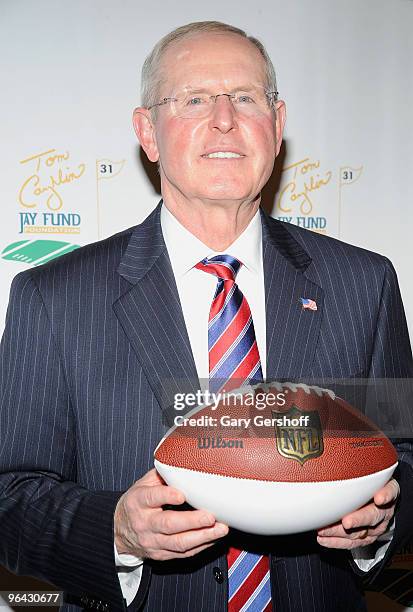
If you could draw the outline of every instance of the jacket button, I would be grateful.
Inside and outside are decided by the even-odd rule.
[[[216,566],[213,569],[213,574],[214,578],[218,584],[222,584],[224,580],[224,576],[220,568]]]

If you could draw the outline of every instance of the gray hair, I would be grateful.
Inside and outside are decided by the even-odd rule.
[[[161,64],[164,53],[171,44],[188,36],[200,33],[208,32],[231,33],[236,34],[245,38],[255,45],[260,52],[264,60],[267,85],[270,91],[277,91],[276,74],[271,60],[264,46],[257,38],[250,36],[244,31],[231,25],[216,21],[201,21],[191,23],[177,28],[163,37],[155,46],[144,62],[142,70],[141,83],[141,103],[143,107],[147,108],[158,102],[159,91],[162,80],[161,68]]]

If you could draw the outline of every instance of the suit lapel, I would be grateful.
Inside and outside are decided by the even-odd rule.
[[[288,231],[284,225],[262,212],[263,232],[263,255],[266,307],[267,367],[267,380],[301,378],[310,377],[323,311],[323,289],[305,277],[304,272],[311,263],[310,257]],[[300,298],[310,298],[317,303],[317,311],[303,310]]]
[[[114,303],[113,308],[140,362],[155,395],[164,413],[167,424],[171,426],[174,414],[173,401],[175,393],[192,392],[199,387],[198,378],[173,273],[162,234],[160,223],[160,213],[161,203],[153,213],[140,225],[135,228],[118,269],[119,274],[131,283],[131,288]]]

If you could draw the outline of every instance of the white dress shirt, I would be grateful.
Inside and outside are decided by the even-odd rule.
[[[264,380],[266,375],[266,323],[264,279],[262,249],[262,227],[259,210],[255,215],[247,227],[234,243],[222,251],[216,252],[202,242],[181,225],[164,204],[161,210],[160,222],[176,283],[196,367],[202,388],[207,390],[209,374],[208,345],[208,321],[210,308],[217,284],[217,277],[193,267],[204,258],[224,253],[239,259],[243,263],[236,277],[236,282],[248,301],[251,310]],[[142,567],[142,560],[132,555],[118,554],[115,546],[115,561],[123,595],[129,606],[137,592],[141,579]],[[353,550],[352,554],[360,569],[367,571],[384,557],[385,551],[389,543],[382,545],[373,545]],[[385,535],[391,540],[391,534]]]
[[[209,312],[217,285],[217,277],[193,267],[203,259],[225,253],[238,259],[243,264],[237,274],[236,281],[240,289],[244,294],[250,306],[254,324],[256,339],[265,377],[266,352],[265,297],[262,252],[262,229],[260,215],[258,211],[242,234],[224,251],[214,251],[203,243],[180,224],[164,205],[161,210],[161,226],[176,282],[185,321],[197,371],[199,378],[208,382],[209,374],[208,341],[208,326]]]

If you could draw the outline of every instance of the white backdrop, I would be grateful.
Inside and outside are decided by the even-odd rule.
[[[262,39],[276,65],[280,92],[288,107],[281,186],[274,200],[273,215],[387,255],[396,266],[411,330],[413,325],[413,290],[409,274],[413,189],[410,177],[413,166],[413,70],[413,2],[409,0],[289,0],[256,0],[249,2],[211,0],[203,6],[186,0],[168,4],[159,2],[59,0],[2,0],[0,7],[1,125],[0,153],[2,198],[0,233],[0,325],[2,329],[11,278],[21,270],[70,249],[104,237],[141,221],[160,199],[143,169],[131,124],[132,108],[139,103],[140,65],[156,40],[175,27],[194,20],[215,19],[229,22]],[[388,598],[385,610],[402,609]]]

